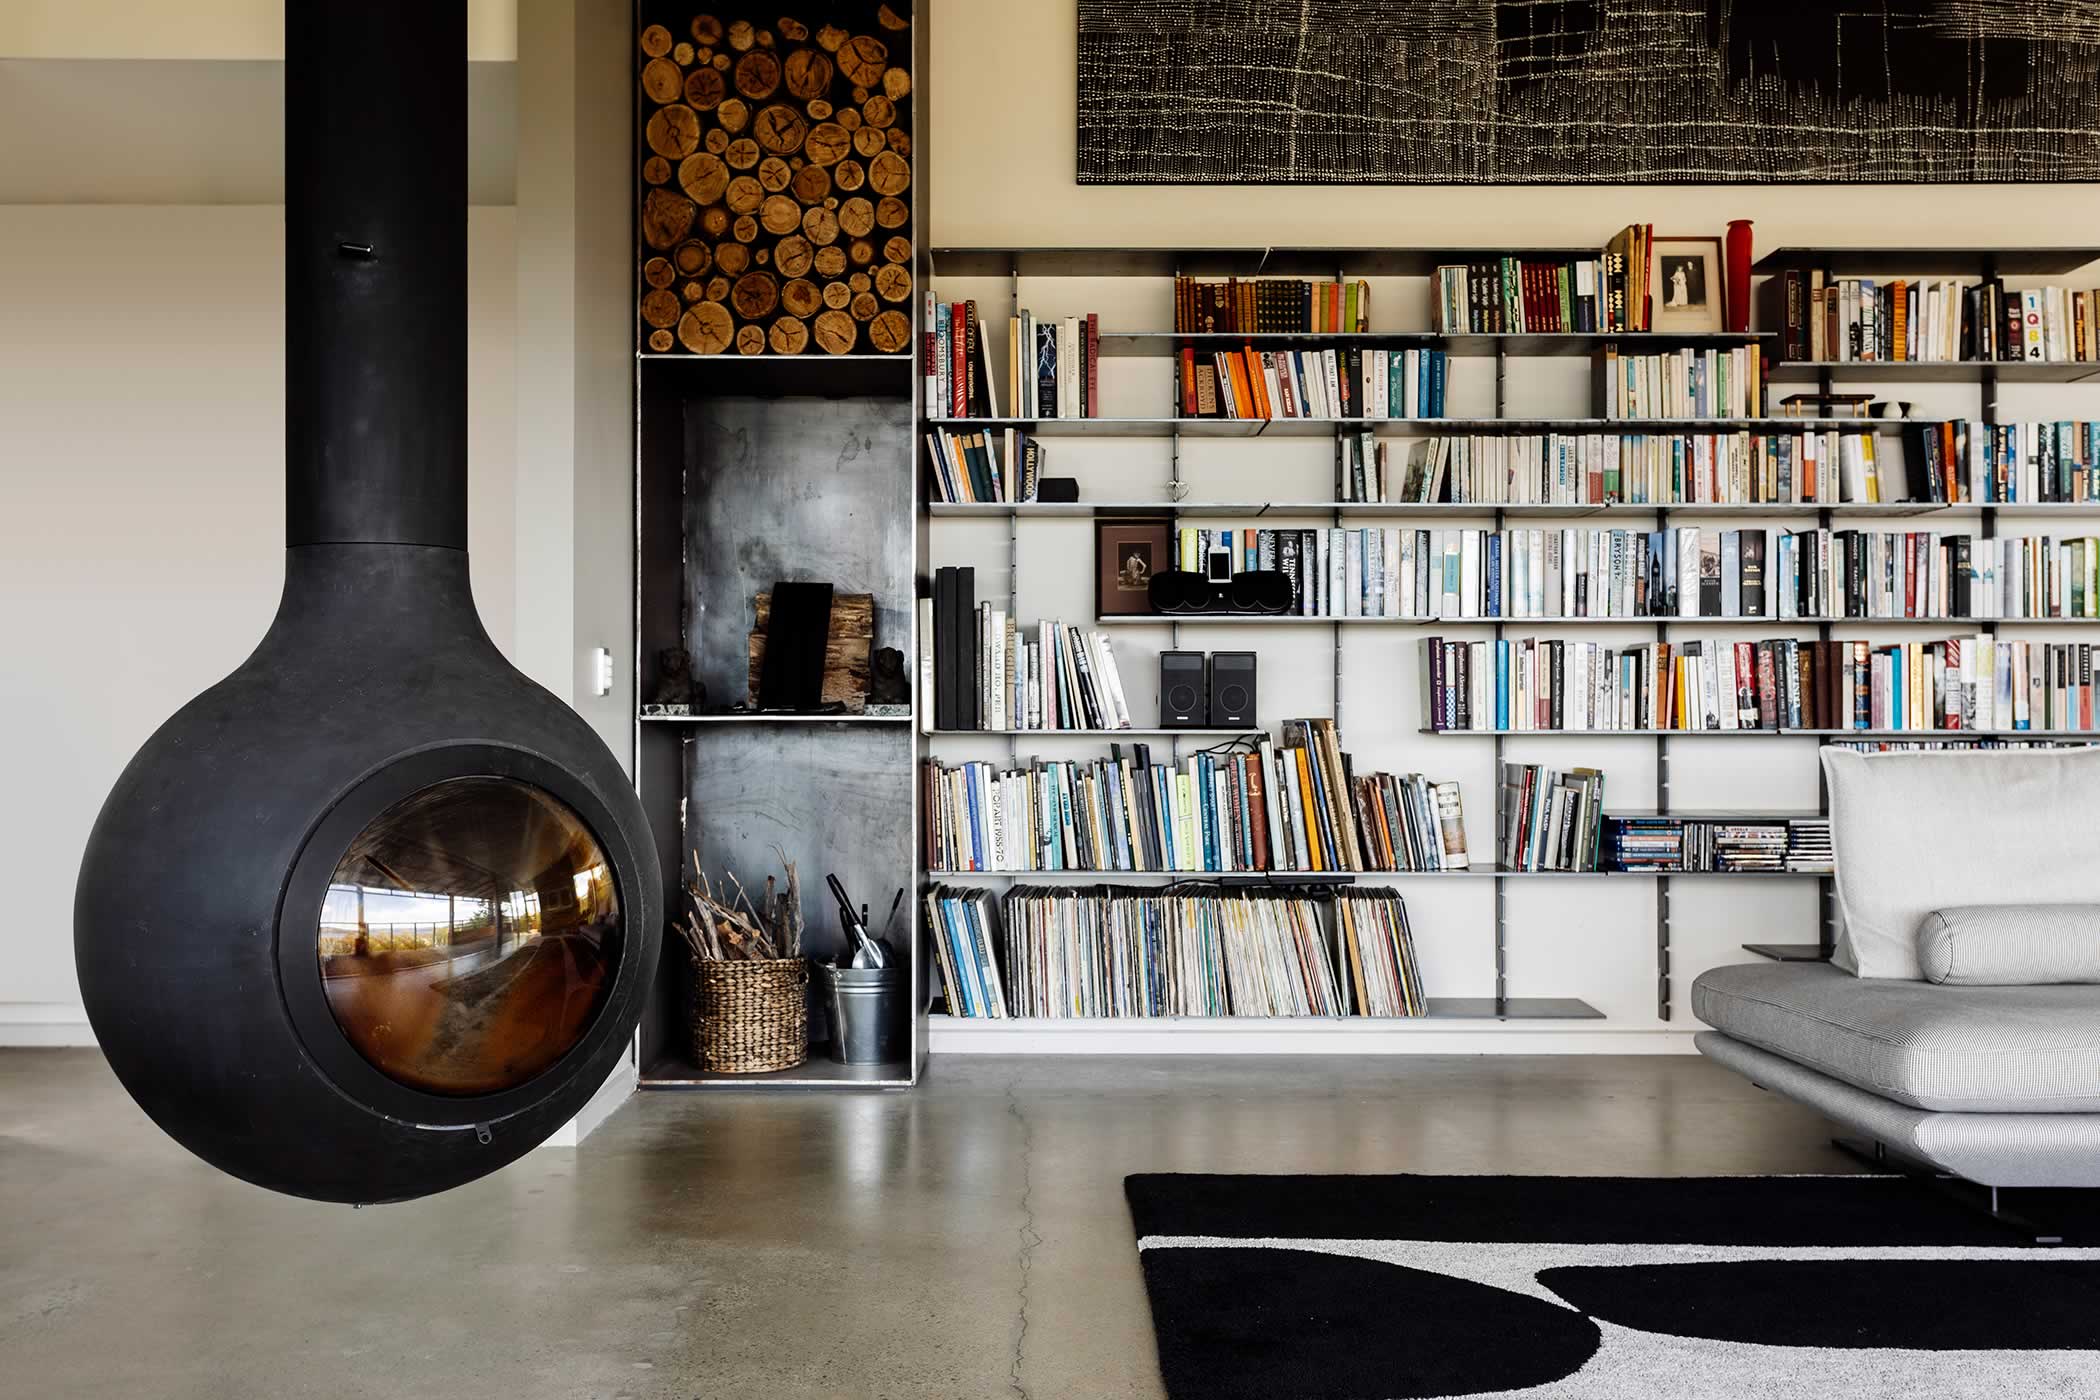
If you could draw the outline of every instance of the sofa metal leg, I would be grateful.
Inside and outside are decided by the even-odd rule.
[[[1943,1196],[1969,1210],[1984,1214],[2000,1225],[2038,1245],[2050,1246],[2064,1244],[2063,1235],[2003,1206],[1998,1186],[1981,1186],[1888,1149],[1886,1145],[1876,1140],[1831,1138],[1832,1145],[1849,1156],[1879,1170],[1894,1172],[1927,1184]],[[1988,1194],[1979,1199],[1979,1190]]]
[[[1884,1144],[1875,1140],[1833,1137],[1829,1142],[1838,1150],[1870,1167],[1884,1171],[1901,1168],[1891,1161]],[[1906,1175],[1915,1173],[1904,1171]]]

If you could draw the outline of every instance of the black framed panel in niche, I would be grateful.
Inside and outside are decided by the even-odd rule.
[[[762,8],[704,0],[641,0],[637,13],[638,348],[666,354],[821,355],[912,353],[914,116],[912,24],[908,0],[827,0]]]
[[[1312,0],[1286,7],[1241,0],[1195,5],[1166,0],[1079,0],[1078,175],[1079,183],[1875,183],[2090,182],[2100,178],[2100,3],[2084,0],[1613,0],[1452,0],[1409,6],[1378,0]]]

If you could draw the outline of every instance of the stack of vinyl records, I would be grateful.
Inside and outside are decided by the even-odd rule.
[[[1338,891],[1336,907],[1358,1014],[1369,1017],[1417,1017],[1427,1014],[1427,1000],[1423,993],[1405,905],[1397,893],[1390,890]]]
[[[1012,891],[999,902],[986,891],[937,886],[925,898],[949,1015],[965,1018],[1267,1017],[1422,1016],[1427,1010],[1405,907],[1390,888],[1338,892],[1335,936],[1346,964],[1346,981],[1336,975],[1335,952],[1317,900],[1301,894],[1118,886],[1032,888]]]

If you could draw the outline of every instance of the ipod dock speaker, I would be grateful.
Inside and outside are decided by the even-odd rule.
[[[1220,651],[1212,655],[1209,668],[1210,726],[1220,728],[1254,728],[1256,721],[1256,653],[1249,651]]]
[[[1290,578],[1279,570],[1239,572],[1228,581],[1213,581],[1201,573],[1189,571],[1160,571],[1153,576],[1149,586],[1149,600],[1155,613],[1281,614],[1290,611],[1296,596]]]
[[[1209,723],[1209,702],[1204,653],[1187,651],[1163,651],[1160,655],[1159,701],[1160,705],[1160,728],[1201,728]]]

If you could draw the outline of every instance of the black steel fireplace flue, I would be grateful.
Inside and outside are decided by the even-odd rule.
[[[485,634],[471,599],[466,549],[466,146],[464,5],[423,0],[295,0],[287,5],[287,565],[280,611],[253,656],[162,726],[121,775],[91,834],[76,893],[75,946],[82,993],[100,1044],[124,1085],[161,1127],[208,1162],[263,1187],[322,1200],[369,1203],[420,1196],[466,1182],[516,1159],[582,1107],[625,1053],[656,958],[664,893],[644,815],[618,763],[577,714],[513,669]]]

